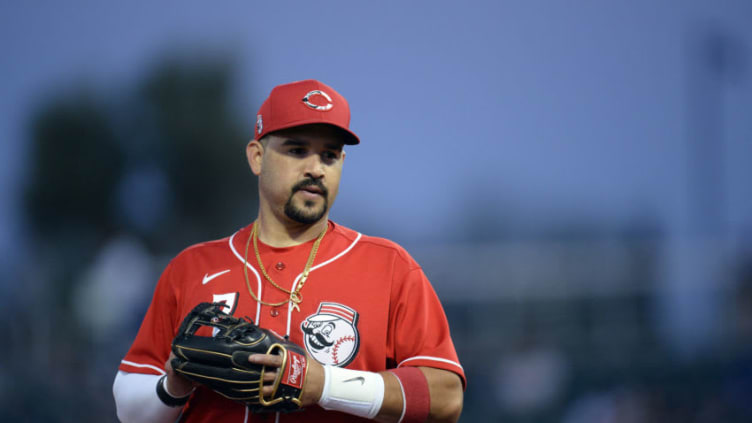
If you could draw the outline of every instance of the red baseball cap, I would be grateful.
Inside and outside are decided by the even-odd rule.
[[[266,134],[280,130],[308,124],[326,124],[331,125],[341,130],[345,144],[359,144],[359,138],[349,130],[350,112],[348,104],[344,97],[327,85],[317,80],[304,80],[281,85],[274,87],[268,97],[263,103],[258,111],[255,129],[255,139],[259,140]]]

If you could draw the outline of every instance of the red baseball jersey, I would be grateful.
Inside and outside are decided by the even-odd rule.
[[[152,301],[134,342],[119,367],[124,372],[163,374],[171,343],[185,315],[200,302],[225,302],[234,316],[248,316],[258,325],[290,337],[291,341],[303,346],[312,357],[323,364],[376,372],[401,366],[423,366],[444,369],[458,374],[465,384],[465,375],[457,357],[443,309],[432,287],[418,264],[399,245],[384,239],[365,236],[330,221],[307,280],[301,291],[302,299],[299,312],[290,303],[275,307],[259,304],[252,297],[248,289],[265,302],[278,303],[290,297],[266,281],[259,269],[252,242],[248,243],[252,226],[245,227],[228,238],[195,245],[183,251],[168,264],[157,285]],[[206,388],[198,388],[185,408],[181,422],[251,422],[276,421],[273,414],[250,415],[243,405],[226,399]],[[273,281],[288,290],[296,289],[314,240],[294,247],[276,248],[258,242],[259,252],[265,269]],[[324,410],[316,406],[297,413],[281,414],[278,421],[335,422],[361,420],[352,415]]]

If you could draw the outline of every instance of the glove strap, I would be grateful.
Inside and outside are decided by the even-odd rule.
[[[156,387],[156,391],[159,398],[164,404],[170,407],[176,407],[183,406],[187,403],[189,399],[192,394],[192,392],[187,395],[183,397],[174,397],[168,393],[165,386],[166,380],[167,375],[163,375],[158,381]]]
[[[304,350],[296,345],[288,343],[275,343],[268,349],[267,354],[273,354],[277,350],[281,352],[283,363],[274,382],[274,388],[271,401],[259,395],[259,403],[265,407],[278,407],[280,411],[296,411],[301,409],[302,403],[300,399],[303,394],[304,379],[307,375],[308,365],[306,356]],[[266,366],[262,366],[259,382],[259,393],[263,388],[263,376],[266,372]]]

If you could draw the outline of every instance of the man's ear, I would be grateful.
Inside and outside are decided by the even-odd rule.
[[[249,165],[254,175],[258,176],[261,172],[262,165],[264,152],[264,147],[259,141],[254,139],[250,141],[246,147],[246,154]]]

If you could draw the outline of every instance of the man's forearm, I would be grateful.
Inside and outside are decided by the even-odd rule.
[[[461,379],[454,373],[444,370],[426,367],[418,367],[427,380],[430,397],[430,409],[427,420],[428,422],[445,423],[449,422],[454,423],[459,419],[463,404],[463,393]],[[385,385],[384,398],[381,409],[375,420],[385,423],[398,422],[405,410],[403,391],[399,379],[391,372],[380,372],[384,379]],[[408,399],[407,407],[411,406]]]
[[[156,393],[156,385],[161,376],[118,371],[113,386],[113,393],[115,400],[118,419],[123,423],[173,423],[181,412],[181,407],[170,407],[161,402]]]

